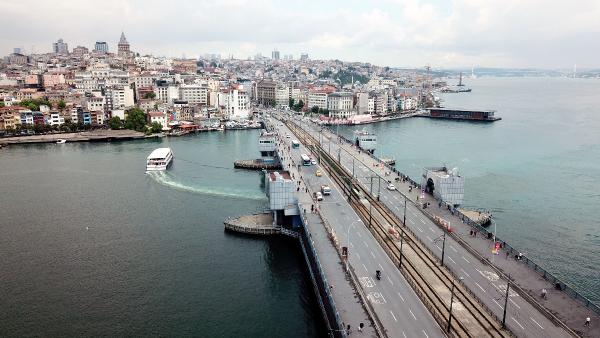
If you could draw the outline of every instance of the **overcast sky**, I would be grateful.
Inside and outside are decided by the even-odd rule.
[[[600,67],[600,0],[428,0],[362,0],[279,1],[259,0],[148,0],[56,1],[0,0],[0,54],[7,55],[15,47],[21,47],[27,52],[51,52],[51,43],[62,37],[71,49],[79,44],[92,49],[95,41],[107,41],[110,49],[114,51],[121,32],[124,31],[133,51],[158,55],[196,57],[207,52],[244,59],[259,53],[269,57],[274,48],[298,58],[300,53],[307,52],[311,58],[372,62],[379,65],[399,66],[466,67],[476,66],[503,67],[570,68],[576,63],[579,68]]]

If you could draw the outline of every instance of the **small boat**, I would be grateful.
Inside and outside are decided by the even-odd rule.
[[[68,141],[65,139],[61,139],[57,140],[56,144],[64,144]]]
[[[167,169],[172,162],[173,158],[173,153],[171,148],[156,148],[147,158],[147,162],[146,171],[163,171]]]

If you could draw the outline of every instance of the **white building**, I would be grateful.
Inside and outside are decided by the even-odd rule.
[[[227,94],[225,98],[225,113],[228,119],[233,119],[237,120],[242,119],[247,119],[249,115],[249,98],[247,92],[242,89],[231,89]]]
[[[369,95],[370,94],[361,92],[356,94],[357,98],[356,109],[357,107],[357,112],[359,115],[368,113],[369,111]]]
[[[268,184],[267,194],[269,198],[269,206],[272,211],[279,211],[283,210],[285,216],[298,214],[298,210],[297,205],[298,201],[296,191],[295,183],[288,171],[275,171],[267,173],[266,177]]]
[[[312,90],[309,92],[308,99],[308,109],[310,109],[315,106],[316,106],[321,109],[327,109],[328,92],[323,90]]]
[[[328,95],[327,108],[329,111],[329,116],[336,119],[346,119],[354,115],[355,115],[354,106],[354,97],[352,93],[346,92],[340,92],[336,93],[332,93]]]
[[[164,112],[156,111],[149,111],[148,114],[149,123],[152,124],[155,122],[159,123],[163,128],[163,130],[167,130],[169,129],[167,116]]]
[[[111,87],[106,87],[106,104],[105,108],[109,110],[122,109],[126,109],[134,106],[134,98],[133,91],[130,87],[126,86],[115,86]]]
[[[193,85],[181,85],[179,88],[179,99],[187,101],[190,104],[197,104],[208,105],[208,86],[195,84]]]
[[[172,101],[179,99],[179,86],[170,84],[168,85],[162,85],[154,87],[154,91],[156,95],[156,99],[162,103],[171,104],[174,102]]]
[[[289,99],[291,98],[291,94],[290,87],[278,87],[280,88],[276,88],[275,95],[276,106],[284,107],[289,106]]]
[[[106,102],[105,97],[101,96],[102,97],[97,97],[93,96],[95,97],[87,97],[86,100],[86,107],[88,111],[104,111],[106,107]]]

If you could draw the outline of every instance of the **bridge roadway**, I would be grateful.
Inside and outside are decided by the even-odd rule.
[[[377,316],[383,325],[389,337],[445,337],[444,333],[410,286],[365,226],[361,222],[359,217],[346,200],[342,193],[324,171],[321,177],[316,176],[319,165],[305,166],[299,166],[300,174],[307,187],[313,192],[320,191],[321,185],[326,184],[333,188],[330,196],[324,196],[324,200],[318,203],[319,213],[333,227],[341,246],[349,246],[350,257],[349,264],[354,270],[364,291],[371,303]],[[291,138],[282,138],[286,147],[280,147],[280,153],[284,163],[284,169],[289,164],[297,169],[300,162],[300,154],[309,152],[302,143],[299,149],[291,148]],[[280,135],[293,134],[285,126],[273,120],[273,124]],[[382,280],[375,280],[375,270],[382,270]],[[310,204],[306,207],[310,211]]]
[[[404,195],[397,190],[391,191],[387,189],[388,180],[393,180],[395,176],[385,176],[383,170],[375,166],[375,160],[344,141],[338,142],[336,135],[310,122],[299,120],[292,121],[311,134],[316,140],[320,140],[322,148],[336,158],[339,156],[342,165],[357,178],[360,183],[375,196],[379,194],[382,202],[397,216],[402,219],[404,215]],[[507,285],[507,281],[492,271],[486,264],[482,262],[451,237],[446,235],[444,256],[445,265],[456,274],[464,278],[464,282],[484,303],[497,317],[502,318],[504,309],[504,301]],[[526,301],[515,292],[509,292],[509,299],[507,309],[506,324],[509,329],[519,337],[572,337],[569,333],[561,327],[556,325],[531,304]],[[412,203],[410,197],[406,209],[406,224],[437,257],[441,259],[443,231],[427,217]],[[418,192],[413,190],[414,199]],[[438,208],[437,204],[431,207]]]

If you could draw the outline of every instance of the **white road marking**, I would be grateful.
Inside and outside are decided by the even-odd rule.
[[[470,276],[465,270],[461,268],[461,270],[469,279],[470,277]]]
[[[363,241],[364,245],[368,248],[368,243],[367,245],[366,241]]]
[[[357,234],[360,238],[361,237],[363,236],[359,233],[361,232],[357,232]]]
[[[373,258],[376,258],[375,254],[371,251],[370,252]]]
[[[456,263],[449,255],[448,257],[449,261],[450,259],[455,265]]]
[[[358,259],[360,260],[360,255],[357,253],[355,253]]]
[[[525,330],[524,329],[524,328],[515,318],[511,316],[511,319],[521,327],[521,329]]]
[[[405,301],[405,300],[401,294],[400,293],[399,291],[398,293],[397,293],[400,298],[404,303]]]
[[[515,302],[511,299],[509,297],[509,301],[515,306],[519,309],[520,309],[520,306]]]
[[[496,300],[492,298],[493,301],[502,309],[503,309],[503,306],[499,304]]]
[[[391,285],[393,285],[393,283],[390,277],[388,275],[387,278]]]
[[[384,271],[383,266],[382,268],[381,264],[378,264],[380,268],[381,271]]]
[[[415,321],[416,319],[417,321],[417,319],[413,312],[411,312],[413,311],[409,309],[409,311],[413,317]]]
[[[450,247],[454,252],[458,252],[457,251],[454,247],[450,245]]]
[[[390,312],[395,321],[397,322],[397,320],[393,312],[390,310]]]
[[[425,224],[425,221],[423,219],[419,218],[420,221],[424,224]]]
[[[441,252],[442,250],[437,244],[436,246]]]
[[[486,290],[480,286],[476,281],[475,283],[485,294]]]
[[[430,229],[429,227],[430,231],[433,231],[431,232],[435,233],[434,229],[430,227]]]
[[[430,241],[434,241],[428,236],[425,237]]]
[[[426,338],[430,338],[429,337],[425,331],[426,330],[422,330],[422,331],[424,334]]]
[[[411,219],[409,219],[409,222],[414,225],[415,224],[413,220]],[[421,229],[421,231],[422,231],[422,230]]]
[[[402,331],[403,337],[406,338],[407,338],[407,337],[404,331]]]
[[[529,318],[542,329],[545,329],[532,317]]]
[[[364,263],[362,265],[367,273],[368,273],[368,270]]]
[[[471,263],[463,256],[462,255],[462,259],[466,261],[467,263]]]
[[[352,248],[354,248],[354,246],[352,242],[349,243]]]

